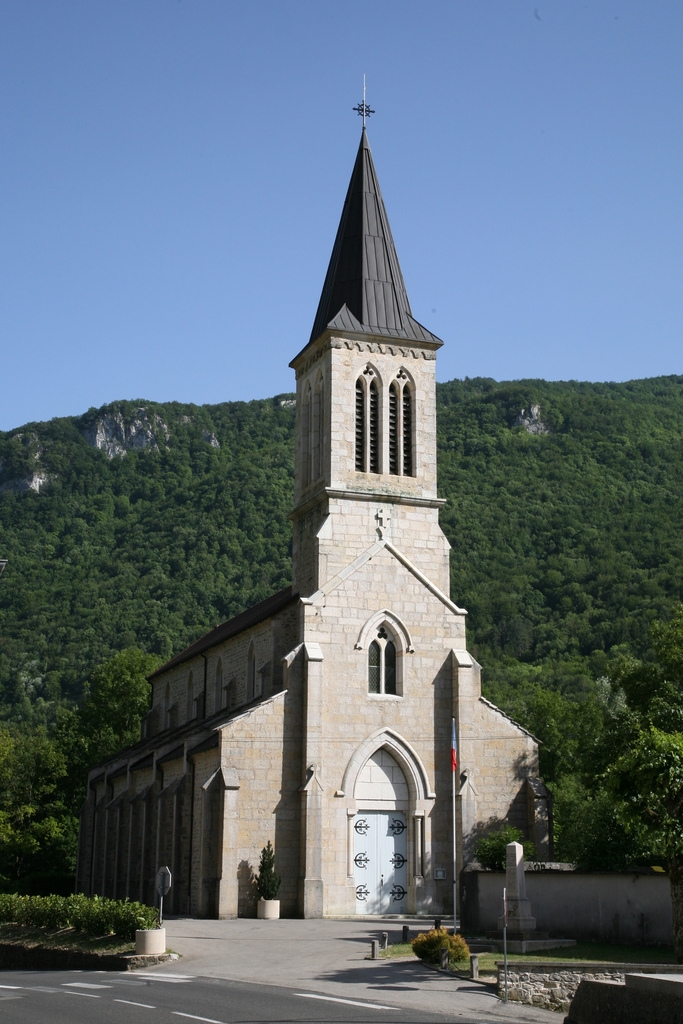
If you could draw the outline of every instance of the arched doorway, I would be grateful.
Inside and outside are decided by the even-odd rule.
[[[354,878],[356,886],[356,913],[373,915],[402,914],[407,913],[408,880],[407,815],[410,804],[410,791],[404,774],[398,763],[385,748],[379,748],[366,762],[357,776],[353,794],[358,809],[354,821]]]

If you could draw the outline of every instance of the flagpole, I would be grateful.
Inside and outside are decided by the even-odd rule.
[[[453,859],[453,911],[454,925],[453,927],[454,935],[457,931],[457,833],[456,810],[456,766],[457,754],[454,758],[454,751],[456,750],[455,729],[455,720],[453,717],[452,722],[452,752],[451,756],[452,778],[452,837]]]

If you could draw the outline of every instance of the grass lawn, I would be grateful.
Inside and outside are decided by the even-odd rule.
[[[89,936],[70,927],[54,931],[48,929],[12,924],[0,924],[0,942],[34,946],[38,945],[58,949],[78,950],[96,953],[131,954],[135,952],[135,943],[114,935],[95,937]]]
[[[539,951],[533,954],[509,954],[509,962],[563,962],[568,961],[624,963],[651,963],[664,964],[676,962],[672,948],[662,948],[609,945],[594,943],[578,943],[573,947]],[[480,974],[497,974],[496,961],[502,961],[503,954],[497,953],[478,953]],[[379,953],[381,957],[388,958],[414,956],[410,943],[398,943]],[[462,962],[462,971],[469,973],[469,963]]]

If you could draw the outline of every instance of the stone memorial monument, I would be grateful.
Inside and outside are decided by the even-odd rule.
[[[526,895],[524,868],[524,853],[523,846],[517,842],[507,843],[506,852],[506,881],[508,916],[507,926],[508,932],[508,937],[514,940],[527,940],[537,938],[536,929],[536,920],[531,914],[530,902]],[[505,924],[504,915],[498,919],[498,926],[501,931]]]
[[[551,938],[547,932],[538,932],[535,919],[532,915],[530,901],[526,895],[523,845],[513,841],[506,846],[506,890],[508,918],[507,923],[507,952],[525,954],[539,950],[571,946],[576,945],[576,939]],[[502,936],[505,919],[504,915],[498,918],[499,937]],[[502,951],[502,943],[497,941],[498,950]]]

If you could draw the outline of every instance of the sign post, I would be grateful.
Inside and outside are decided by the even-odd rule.
[[[508,973],[507,950],[507,935],[508,913],[507,890],[504,886],[503,893],[503,916],[504,920],[503,931],[504,972],[504,1002],[508,1003]]]
[[[170,890],[172,883],[172,875],[169,867],[163,865],[157,872],[155,879],[155,888],[160,898],[160,907],[159,920],[160,926],[163,922],[163,898]]]
[[[457,909],[457,830],[456,807],[456,771],[458,763],[457,756],[457,746],[455,720],[452,717],[451,762],[452,786],[452,843],[453,865],[453,932],[454,936],[458,932]]]

